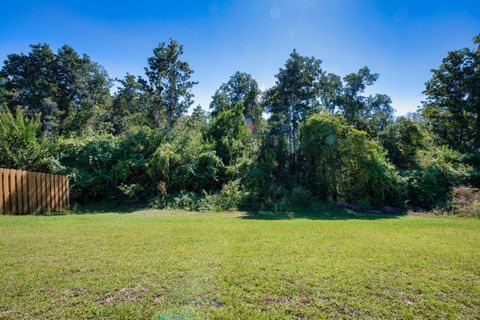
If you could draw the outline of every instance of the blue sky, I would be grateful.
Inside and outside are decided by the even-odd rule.
[[[0,60],[4,60],[9,53],[27,52],[29,43],[47,42],[55,49],[64,44],[70,44],[78,51],[90,55],[93,60],[103,65],[112,77],[122,77],[127,72],[143,76],[146,60],[156,45],[172,37],[184,44],[185,58],[195,72],[194,77],[199,83],[194,90],[196,102],[207,108],[213,92],[237,70],[251,73],[262,88],[269,88],[275,81],[274,76],[295,47],[303,55],[312,55],[323,60],[323,69],[342,75],[366,66],[381,75],[377,84],[368,91],[389,94],[399,115],[415,110],[423,98],[421,94],[425,83],[430,77],[430,69],[437,67],[449,50],[472,46],[472,37],[480,32],[480,1],[407,1],[301,0],[265,1],[258,0],[230,1],[89,1],[1,1],[0,38]]]

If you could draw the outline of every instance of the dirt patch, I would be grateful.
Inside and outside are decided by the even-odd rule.
[[[408,296],[405,292],[402,291],[397,293],[397,297],[401,300],[408,305],[412,305],[414,302],[412,298]]]
[[[61,295],[61,300],[64,300],[68,298],[73,298],[78,297],[84,295],[88,293],[86,289],[80,288],[68,288],[64,290]]]
[[[141,285],[136,285],[138,286],[121,288],[112,293],[107,293],[101,296],[97,303],[104,305],[108,305],[120,302],[133,302],[141,300],[145,298],[147,294],[150,290],[148,287]]]
[[[223,306],[223,302],[222,302],[218,300],[215,299],[211,300],[204,300],[198,301],[194,304],[198,306],[215,307],[217,308]]]

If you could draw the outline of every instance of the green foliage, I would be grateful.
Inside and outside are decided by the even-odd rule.
[[[151,122],[150,117],[152,113],[151,106],[151,97],[145,89],[143,85],[137,81],[136,77],[127,73],[123,80],[117,80],[121,86],[115,94],[113,98],[112,107],[111,121],[114,128],[114,133],[119,134],[132,130],[134,131],[146,125],[154,125]]]
[[[265,101],[267,111],[271,113],[271,117],[270,122],[276,127],[275,130],[289,138],[289,152],[294,163],[297,149],[297,132],[300,123],[306,120],[310,111],[317,107],[319,103],[318,99],[320,94],[321,80],[324,73],[321,67],[321,61],[313,57],[302,56],[294,50],[285,64],[284,68],[281,68],[276,76],[277,80],[273,88],[267,91]]]
[[[426,99],[421,110],[423,116],[427,121],[431,131],[435,133],[438,143],[445,144],[456,150],[467,152],[480,148],[480,110],[479,106],[480,96],[480,50],[480,35],[473,40],[477,47],[472,50],[467,48],[450,52],[443,60],[439,68],[433,71],[432,79],[428,81],[424,92]]]
[[[409,205],[421,207],[429,209],[434,208],[441,208],[445,207],[450,199],[450,192],[452,187],[463,184],[468,178],[472,169],[461,162],[459,153],[445,146],[443,147],[435,147],[418,152],[418,165],[416,169],[404,171],[402,174],[402,178],[406,191],[407,204]]]
[[[220,158],[222,162],[226,167],[225,175],[227,179],[235,179],[238,175],[240,168],[245,157],[250,157],[253,150],[253,139],[252,135],[245,124],[243,112],[244,107],[242,103],[237,103],[236,107],[220,112],[217,116],[213,118],[206,130],[206,140],[213,144],[216,153]]]
[[[400,169],[414,169],[417,165],[417,152],[426,146],[427,137],[420,124],[404,117],[400,117],[393,123],[387,126],[384,131],[380,135],[379,140],[382,145],[387,151],[389,160]]]
[[[43,172],[50,172],[56,169],[57,165],[51,153],[51,143],[41,133],[41,126],[39,118],[27,119],[25,109],[17,108],[15,114],[11,112],[6,108],[0,108],[0,167]]]
[[[183,46],[179,44],[176,40],[171,39],[168,44],[160,43],[158,47],[153,50],[153,56],[148,59],[148,66],[145,70],[148,80],[148,82],[144,80],[142,82],[152,96],[153,100],[153,104],[152,109],[154,118],[158,127],[164,127],[169,128],[173,126],[177,119],[183,115],[193,103],[191,89],[196,83],[190,80],[193,71],[187,62],[178,60],[183,53]]]
[[[229,80],[227,83],[222,84],[220,88],[215,93],[213,97],[210,106],[212,110],[212,116],[214,117],[224,111],[237,107],[239,102],[243,107],[243,113],[244,117],[252,120],[255,128],[258,126],[262,116],[262,104],[259,103],[258,99],[260,92],[257,82],[252,77],[250,74],[239,72],[237,71]]]
[[[384,94],[366,95],[367,88],[379,78],[366,67],[342,77],[322,70],[320,59],[300,55],[294,50],[276,76],[277,82],[263,96],[251,74],[237,72],[215,92],[210,106],[212,113],[208,114],[198,105],[189,116],[185,114],[192,104],[193,71],[187,62],[181,60],[184,48],[174,39],[160,44],[149,59],[145,78],[127,73],[114,94],[110,94],[111,81],[103,68],[69,46],[64,46],[54,53],[47,44],[32,45],[29,54],[9,54],[0,71],[0,105],[5,106],[0,115],[0,166],[4,167],[70,174],[73,200],[86,202],[91,200],[146,203],[150,201],[156,207],[195,210],[227,210],[240,207],[285,209],[307,207],[326,200],[337,205],[355,204],[363,208],[402,204],[431,208],[448,208],[451,190],[461,184],[480,186],[480,170],[479,47],[450,52],[426,86],[426,101],[414,120],[401,117],[394,122],[391,98]],[[262,117],[264,109],[269,115],[268,120]]]
[[[340,117],[322,113],[311,117],[302,127],[301,136],[301,154],[304,162],[303,171],[305,184],[315,196],[337,202],[356,202],[361,200],[371,206],[379,206],[396,200],[398,196],[398,178],[393,168],[385,159],[381,149],[375,142],[367,140],[367,135],[349,125]]]
[[[215,194],[188,192],[190,191],[183,191],[173,194],[162,194],[156,197],[150,202],[149,206],[158,209],[181,209],[191,211],[222,211],[238,209],[243,203],[247,197],[247,193],[243,191],[239,180],[235,180],[225,185],[224,185],[221,191]]]
[[[69,175],[72,183],[72,200],[82,200],[99,199],[112,195],[112,191],[115,187],[115,180],[111,173],[116,173],[120,170],[111,171],[115,164],[114,154],[118,148],[119,138],[108,135],[90,135],[92,136],[63,139],[59,140],[58,147],[60,163],[65,167],[64,172]]]
[[[108,130],[110,127],[99,121],[106,117],[105,111],[109,109],[110,99],[109,91],[110,83],[106,71],[99,65],[91,61],[87,55],[80,56],[74,49],[66,45],[60,48],[55,54],[47,44],[32,45],[29,55],[13,54],[8,56],[0,72],[0,78],[5,79],[1,85],[6,92],[3,99],[12,112],[17,106],[25,107],[30,118],[40,113],[42,128],[45,130],[63,134],[77,133],[90,130]]]

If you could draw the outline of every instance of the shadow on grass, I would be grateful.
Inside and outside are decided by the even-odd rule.
[[[98,203],[95,203],[83,205],[79,205],[75,204],[69,210],[57,212],[53,212],[41,216],[53,216],[70,215],[95,214],[103,214],[107,213],[126,214],[133,213],[137,211],[146,209],[146,207],[139,204],[121,204],[115,203],[102,202]]]
[[[303,211],[283,212],[259,211],[248,211],[243,215],[238,218],[242,219],[261,220],[287,220],[300,219],[323,220],[365,220],[388,219],[395,219],[405,215],[404,212],[389,213],[372,211],[354,211],[347,209],[341,209],[335,208],[331,209],[325,208],[320,209]]]

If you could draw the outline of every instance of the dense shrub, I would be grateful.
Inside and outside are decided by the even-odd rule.
[[[393,167],[385,159],[382,149],[374,142],[367,139],[366,133],[358,130],[347,124],[341,117],[322,113],[310,117],[301,128],[301,144],[300,148],[303,165],[303,175],[305,179],[305,184],[316,197],[336,202],[361,202],[366,206],[381,206],[386,203],[392,203],[398,201],[399,193],[399,180]]]
[[[187,127],[185,123],[180,122],[174,129],[174,134],[166,135],[160,130],[153,130],[146,128],[135,131],[130,131],[120,136],[105,134],[65,139],[60,139],[57,148],[58,156],[63,168],[62,172],[71,175],[74,194],[75,198],[80,201],[108,198],[117,198],[131,201],[140,200],[147,200],[157,194],[177,195],[183,192],[197,194],[217,192],[220,188],[219,176],[223,169],[222,162],[210,145],[204,142],[201,132]]]
[[[408,169],[416,166],[417,154],[418,150],[426,146],[426,135],[421,128],[419,123],[404,117],[399,117],[396,122],[388,125],[380,135],[379,139],[381,144],[386,150],[388,155],[388,159],[396,166],[401,169]]]
[[[43,172],[51,172],[56,170],[58,165],[51,153],[51,143],[41,132],[41,124],[39,118],[27,119],[24,109],[18,108],[14,115],[7,108],[0,108],[0,167],[11,168]]]
[[[441,208],[446,206],[450,198],[450,192],[452,188],[466,182],[472,169],[462,163],[459,153],[446,147],[435,147],[427,150],[419,151],[417,161],[418,165],[415,169],[402,172],[402,180],[405,188],[407,204],[411,206],[417,206],[427,208]]]
[[[64,168],[63,173],[70,175],[72,187],[72,199],[82,201],[98,199],[111,196],[115,193],[115,178],[113,174],[122,173],[117,169],[113,171],[116,161],[114,154],[118,150],[119,138],[108,135],[91,135],[93,136],[64,139],[60,139],[57,146],[58,154],[61,163]]]
[[[157,196],[150,201],[149,207],[161,209],[180,209],[192,211],[202,211],[206,210],[211,211],[222,211],[239,209],[247,195],[241,188],[239,180],[235,180],[223,187],[221,191],[215,194],[209,194],[205,192],[199,193],[184,191],[174,194],[162,194]]]

